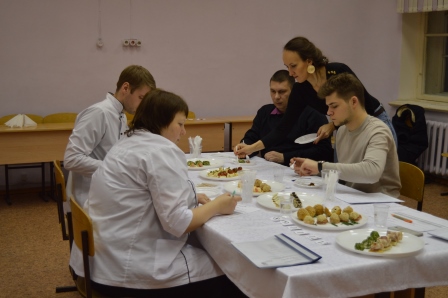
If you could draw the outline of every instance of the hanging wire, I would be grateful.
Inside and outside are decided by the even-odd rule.
[[[129,14],[130,22],[130,39],[133,39],[132,28],[132,0],[129,0],[130,8]]]
[[[102,37],[101,22],[101,0],[98,0],[98,25],[99,39],[103,38]]]

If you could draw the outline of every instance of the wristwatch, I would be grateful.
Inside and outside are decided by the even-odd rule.
[[[318,161],[318,170],[320,174],[322,170],[323,163],[325,163],[325,161]]]

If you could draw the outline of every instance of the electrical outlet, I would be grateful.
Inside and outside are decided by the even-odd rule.
[[[140,47],[142,46],[142,42],[140,40],[136,39],[124,39],[122,43],[124,47],[129,47],[127,46],[136,47]]]

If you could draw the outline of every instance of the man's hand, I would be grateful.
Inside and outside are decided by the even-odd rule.
[[[333,123],[331,122],[329,123],[324,125],[320,127],[317,133],[318,138],[314,141],[314,144],[316,144],[321,140],[326,138],[331,137],[335,129],[335,127]]]
[[[283,164],[284,160],[284,158],[283,154],[275,151],[270,151],[265,154],[264,157],[267,161],[275,162],[281,164]]]
[[[292,158],[291,160],[291,164],[294,163],[294,171],[301,176],[305,176],[316,175],[319,173],[318,169],[318,165],[316,161],[310,159],[300,158]]]

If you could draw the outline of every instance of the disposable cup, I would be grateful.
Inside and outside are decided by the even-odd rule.
[[[389,205],[385,204],[374,204],[374,224],[376,228],[383,228],[381,229],[387,228],[387,220],[389,212]]]
[[[288,218],[290,217],[292,213],[293,205],[292,198],[289,196],[280,196],[279,200],[280,206],[280,211],[281,217]]]
[[[274,167],[273,172],[273,180],[276,182],[283,183],[284,175],[284,170],[283,166],[276,166],[278,167]]]
[[[256,175],[256,171],[252,170],[249,170],[245,169],[245,170],[238,172],[240,173],[242,190],[241,195],[242,199],[242,203],[243,202],[247,203],[252,202],[253,192]]]
[[[199,146],[194,146],[190,145],[189,147],[190,151],[190,158],[199,158],[201,155],[202,150],[202,146],[201,145]]]

